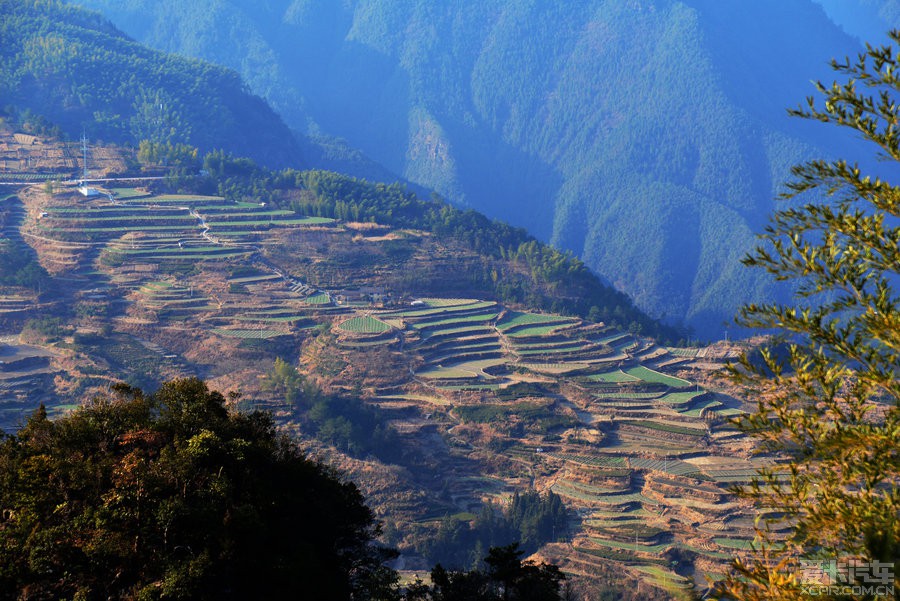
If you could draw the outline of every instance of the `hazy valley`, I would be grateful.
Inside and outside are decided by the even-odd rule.
[[[732,396],[708,390],[710,372],[737,353],[736,347],[671,349],[622,329],[484,299],[494,295],[492,273],[507,284],[519,278],[540,289],[524,257],[507,259],[480,254],[451,236],[378,222],[361,202],[351,220],[315,215],[334,212],[342,198],[391,196],[389,191],[334,175],[307,173],[304,185],[285,187],[263,202],[235,201],[217,195],[154,193],[142,188],[106,188],[92,199],[54,181],[70,173],[77,160],[53,164],[51,156],[67,154],[53,140],[4,135],[7,149],[27,141],[32,163],[50,183],[27,186],[4,201],[7,246],[20,253],[26,247],[47,274],[35,286],[4,287],[4,425],[13,428],[41,399],[52,413],[119,380],[151,390],[168,378],[198,375],[220,390],[241,392],[240,407],[272,409],[283,426],[311,439],[311,453],[322,453],[356,479],[393,534],[388,542],[404,550],[406,567],[422,570],[440,556],[429,541],[439,527],[463,528],[491,500],[502,505],[515,491],[555,491],[571,512],[544,554],[575,573],[605,575],[604,560],[627,567],[632,577],[673,592],[710,570],[722,569],[731,549],[747,545],[753,533],[744,508],[728,498],[727,487],[751,476],[756,465],[746,441],[723,421],[741,406]],[[275,366],[278,359],[288,361],[281,368],[340,398],[358,398],[344,412],[309,418],[311,399],[289,385]],[[90,147],[95,178],[137,159],[113,148]],[[307,215],[284,209],[292,198],[303,199]],[[328,199],[328,185],[343,185],[348,194]]]
[[[438,2],[246,2],[239,0],[20,3],[0,0],[0,118],[0,425],[9,451],[34,442],[43,420],[106,410],[98,399],[123,398],[198,378],[220,393],[231,416],[264,410],[303,453],[359,488],[383,528],[367,534],[400,554],[389,561],[408,591],[438,563],[452,570],[479,569],[488,550],[519,541],[526,556],[561,567],[577,599],[689,599],[732,572],[735,557],[750,557],[760,520],[774,519],[771,539],[780,544],[793,536],[779,509],[757,507],[732,493],[765,469],[780,469],[791,454],[763,447],[735,425],[779,391],[759,392],[722,378],[723,368],[747,351],[749,372],[767,359],[754,350],[764,339],[729,340],[736,309],[746,302],[797,298],[765,272],[740,265],[765,225],[791,166],[834,147],[834,137],[781,117],[809,92],[809,78],[827,77],[826,57],[859,50],[861,37],[894,18],[893,3],[856,2],[856,13],[826,1],[724,3],[701,0],[548,3],[496,2],[448,7]],[[129,462],[160,442],[145,428],[126,435]],[[889,415],[890,384],[880,383],[875,415]],[[203,457],[212,431],[202,430],[185,447]],[[0,506],[0,535],[20,517]],[[167,598],[161,579],[147,598]],[[140,548],[139,536],[109,547]],[[852,140],[838,147],[851,154],[862,144]]]
[[[810,80],[830,77],[827,59],[858,53],[863,43],[842,30],[841,25],[870,41],[892,27],[890,3],[836,2],[830,16],[814,0],[731,4],[705,0],[620,2],[599,0],[558,3],[493,2],[451,8],[433,1],[325,3],[279,2],[260,5],[233,0],[207,0],[197,3],[88,0],[79,3],[100,10],[127,33],[155,48],[201,58],[233,68],[298,132],[340,137],[401,177],[434,190],[450,200],[527,229],[542,240],[570,250],[652,316],[692,327],[702,338],[721,338],[740,302],[777,298],[780,292],[760,274],[740,268],[739,261],[761,229],[791,165],[849,143],[786,117],[786,111],[811,93]]]

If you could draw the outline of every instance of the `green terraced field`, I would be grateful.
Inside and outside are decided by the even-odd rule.
[[[440,355],[429,355],[425,357],[427,365],[450,365],[465,362],[469,362],[485,360],[493,360],[501,358],[501,353],[497,350],[480,350],[468,352],[461,351],[448,353]]]
[[[142,196],[122,201],[126,206],[134,208],[144,208],[149,209],[160,208],[171,209],[176,208],[187,209],[223,202],[222,198],[214,199],[191,198],[185,197],[181,198],[167,197]]]
[[[107,250],[115,253],[138,255],[152,253],[162,253],[182,251],[195,252],[216,252],[233,248],[217,245],[211,245],[204,240],[192,239],[190,244],[177,245],[179,239],[145,238],[135,240],[136,244],[130,244],[130,239],[121,239],[108,245]]]
[[[239,316],[232,318],[236,321],[246,321],[266,323],[292,323],[308,319],[308,316],[300,314],[302,315],[276,316]]]
[[[476,299],[456,298],[423,298],[418,300],[420,300],[430,307],[456,307],[475,304],[481,302]]]
[[[687,358],[697,358],[700,349],[691,348],[665,347],[667,351],[674,356],[678,357]]]
[[[575,339],[565,338],[560,340],[555,340],[549,339],[536,342],[524,342],[517,340],[511,341],[514,347],[517,352],[526,352],[534,350],[541,351],[548,351],[554,349],[561,349],[580,348],[590,343],[581,339]]]
[[[635,503],[657,505],[659,501],[645,496],[638,492],[592,493],[580,487],[569,486],[561,481],[558,481],[550,488],[558,494],[590,504],[596,504],[608,506],[617,506]]]
[[[163,202],[190,202],[194,201],[205,202],[212,202],[210,201],[220,202],[225,201],[225,198],[218,196],[192,195],[170,194],[163,194],[165,195],[152,196],[147,199],[149,200]]]
[[[197,232],[197,225],[182,224],[184,225],[140,225],[118,226],[96,227],[84,227],[76,226],[69,228],[57,227],[41,227],[40,229],[50,234],[54,234],[58,233],[65,234],[96,233],[115,233],[119,234],[133,232],[173,232],[177,231],[184,232]]]
[[[653,554],[659,554],[674,545],[664,543],[662,544],[648,545],[623,542],[609,540],[597,538],[590,538],[591,543],[615,549],[620,549]]]
[[[693,385],[688,381],[661,373],[642,366],[637,366],[624,370],[627,374],[649,383],[657,383],[666,385],[675,388],[681,388]]]
[[[27,173],[10,173],[8,172],[3,174],[2,178],[6,181],[11,182],[32,182],[54,180],[60,179],[60,174],[56,173],[49,174]]]
[[[621,428],[617,431],[619,442],[610,445],[610,449],[627,455],[644,456],[652,454],[658,457],[677,457],[696,452],[696,444],[692,441],[673,440],[666,438],[663,431],[649,428],[643,431],[637,430],[628,430]]]
[[[266,210],[254,211],[232,212],[210,212],[204,207],[202,215],[211,223],[221,221],[239,220],[246,217],[260,218],[265,217],[281,217],[291,215],[295,215],[294,211],[279,209],[281,210]]]
[[[215,232],[215,236],[221,239],[228,239],[234,241],[237,243],[245,243],[265,234],[268,228],[262,229],[234,230],[227,230],[217,229]]]
[[[684,415],[690,417],[695,417],[699,418],[702,412],[705,410],[715,411],[717,408],[722,407],[722,403],[719,400],[711,399],[700,403],[700,404],[692,409],[684,410],[678,410]]]
[[[276,274],[259,274],[261,275],[246,276],[242,277],[230,278],[227,280],[229,283],[250,284],[281,279],[281,277]]]
[[[391,330],[391,326],[371,316],[364,316],[360,317],[353,317],[339,324],[338,328],[348,332],[368,334],[379,334]]]
[[[251,251],[245,251],[235,250],[233,251],[227,251],[214,255],[208,253],[200,254],[189,253],[181,254],[161,254],[142,257],[145,259],[156,261],[171,260],[193,260],[208,261],[224,259],[231,259],[249,254]]]
[[[215,230],[232,225],[237,227],[260,226],[285,227],[288,226],[319,225],[333,222],[333,219],[318,217],[297,217],[299,218],[287,219],[253,220],[227,221],[213,221],[207,222],[211,229]]]
[[[123,199],[134,198],[143,196],[147,196],[150,194],[148,192],[136,189],[137,188],[110,188],[110,190],[116,198]]]
[[[448,338],[454,336],[466,336],[495,334],[492,329],[484,325],[471,325],[458,327],[454,324],[448,324],[446,327],[430,329],[423,333],[423,340],[428,341],[439,338]]]
[[[140,295],[142,304],[148,308],[159,311],[167,315],[192,313],[214,309],[214,307],[209,306],[209,299],[198,293],[193,293],[190,288],[178,286],[169,282],[149,282],[140,287],[137,291]]]
[[[382,314],[386,316],[401,317],[407,319],[414,319],[420,317],[426,317],[440,315],[444,315],[451,316],[456,313],[463,313],[496,307],[496,303],[492,301],[480,301],[469,299],[457,299],[467,301],[464,303],[443,305],[437,304],[434,305],[428,304],[428,308],[411,309],[402,311],[392,311]],[[433,301],[438,299],[429,299]]]
[[[520,326],[544,324],[556,324],[556,328],[562,325],[576,323],[577,319],[550,315],[510,311],[497,323],[497,329],[503,332]]]
[[[459,325],[471,323],[489,322],[497,317],[498,313],[494,312],[489,312],[472,315],[467,315],[445,318],[432,321],[424,321],[411,324],[415,329],[431,329],[449,325]]]
[[[657,421],[645,420],[630,420],[619,422],[622,424],[626,424],[634,426],[676,434],[699,437],[705,436],[708,432],[705,430],[675,425]]]
[[[476,372],[460,368],[452,367],[436,366],[424,369],[416,373],[417,376],[428,379],[446,379],[451,380],[476,378],[478,374]]]
[[[563,374],[589,368],[591,364],[572,362],[574,363],[520,363],[516,365],[522,367],[531,371],[539,373],[552,374]]]
[[[107,251],[111,253],[133,257],[172,258],[185,258],[189,256],[192,258],[211,259],[221,258],[223,256],[234,256],[253,252],[245,249],[219,246],[211,246],[193,247],[189,246],[179,247],[143,248],[139,249],[121,248],[108,248]]]
[[[749,482],[751,479],[759,476],[759,471],[755,468],[747,468],[745,469],[704,469],[705,474],[717,482]]]
[[[239,201],[223,201],[222,204],[205,204],[201,207],[204,214],[208,213],[225,212],[239,211],[243,213],[262,210],[261,204],[255,202]]]
[[[653,400],[662,397],[664,393],[660,392],[625,391],[624,391],[619,391],[615,392],[597,392],[592,395],[599,400],[611,399],[618,400],[634,399],[641,400]]]
[[[146,206],[102,204],[100,205],[93,205],[72,207],[68,206],[55,206],[47,207],[48,217],[53,218],[72,218],[78,216],[83,216],[87,217],[105,215],[146,215],[151,212],[157,215],[185,215],[185,209],[174,207],[159,208]]]
[[[331,296],[324,292],[319,292],[317,293],[305,298],[304,302],[311,305],[323,305],[328,304],[332,302]]]
[[[590,514],[590,519],[595,519],[605,523],[626,521],[635,521],[646,522],[648,518],[658,517],[658,513],[649,511],[641,507],[637,507],[624,510],[613,510],[591,509]]]
[[[622,468],[627,467],[626,461],[624,457],[614,456],[607,456],[599,455],[595,456],[589,455],[578,455],[550,452],[546,455],[563,460],[595,467]]]
[[[753,541],[745,539],[738,539],[721,537],[717,537],[712,540],[721,547],[740,550],[749,550],[753,549]]]
[[[599,495],[620,494],[627,493],[628,489],[620,486],[616,487],[594,485],[570,480],[560,479],[556,483],[570,490],[577,490],[592,495]]]
[[[463,384],[461,385],[445,385],[437,386],[436,389],[444,391],[495,391],[499,389],[500,385],[498,384]]]
[[[439,365],[424,369],[416,373],[417,376],[430,379],[455,379],[483,377],[493,378],[482,370],[506,363],[506,360],[501,358],[466,362],[444,366]]]
[[[627,374],[621,370],[615,370],[602,373],[589,375],[587,378],[592,381],[612,383],[620,383],[641,381],[640,379],[634,376]]]
[[[338,343],[343,348],[371,348],[381,346],[388,346],[399,342],[397,337],[385,339],[356,341],[357,340],[343,340]]]
[[[91,214],[81,214],[69,215],[69,214],[54,216],[53,221],[64,223],[67,221],[74,222],[73,226],[80,224],[86,224],[110,222],[121,222],[125,221],[139,223],[149,221],[159,221],[188,222],[192,225],[196,223],[196,219],[184,213],[169,215],[164,215],[146,214],[143,211],[137,214],[115,215],[109,216],[101,213]]]
[[[519,338],[543,336],[554,333],[561,328],[571,325],[572,322],[565,322],[548,325],[537,325],[525,327],[513,331],[510,329],[506,329],[505,334],[511,338]]]
[[[675,573],[660,566],[646,565],[642,565],[631,568],[642,574],[645,580],[671,593],[675,598],[688,600],[696,597],[690,592],[692,581],[688,578]]]
[[[668,563],[664,560],[660,559],[654,560],[652,559],[640,558],[632,553],[627,552],[623,550],[616,550],[608,548],[597,549],[577,546],[574,547],[576,551],[609,560],[630,564],[638,562],[647,563],[651,563],[658,562],[661,566]]]
[[[258,330],[254,329],[250,330],[244,329],[233,329],[219,328],[211,330],[211,331],[216,334],[227,337],[231,337],[241,339],[253,339],[264,340],[284,335],[286,333],[272,330]]]
[[[689,581],[686,577],[665,569],[658,566],[646,566],[642,565],[640,566],[634,566],[635,569],[644,573],[661,578],[672,580],[678,582],[686,583]]]
[[[686,392],[679,392],[669,393],[659,397],[657,401],[662,403],[666,403],[675,406],[685,406],[691,403],[696,398],[705,394],[705,391],[701,391]]]
[[[573,353],[581,350],[579,346],[572,348],[561,348],[539,349],[534,349],[526,351],[516,350],[516,354],[523,358],[532,360],[537,357],[552,355],[563,355],[569,353]]]
[[[494,351],[500,351],[502,348],[498,340],[484,337],[474,337],[467,339],[461,339],[449,340],[437,343],[427,352],[431,353],[444,353],[449,355],[473,352]]]
[[[602,344],[611,345],[623,339],[631,337],[631,334],[627,333],[619,332],[614,333],[598,340],[598,342]]]
[[[656,459],[640,457],[634,457],[628,459],[628,464],[634,469],[641,469],[666,473],[677,476],[689,476],[696,477],[701,475],[700,469],[686,462],[677,459],[657,458]]]

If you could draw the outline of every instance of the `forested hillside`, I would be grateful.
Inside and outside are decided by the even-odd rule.
[[[208,150],[224,148],[271,166],[300,165],[301,149],[288,128],[263,100],[249,92],[237,72],[196,60],[164,54],[134,42],[97,14],[56,2],[23,2],[4,0],[0,2],[0,95],[3,105],[21,121],[32,121],[58,128],[69,138],[80,137],[83,131],[92,139],[136,144],[145,139],[166,143],[186,143]]]
[[[843,28],[847,32],[865,42],[883,42],[887,40],[886,31],[900,26],[900,2],[896,0],[816,0],[826,11],[830,18]]]
[[[860,42],[842,31],[813,0],[725,3],[709,0],[580,1],[561,3],[532,3],[503,0],[450,7],[434,0],[253,3],[241,0],[206,0],[187,4],[170,0],[81,0],[82,4],[100,9],[130,34],[154,46],[216,61],[239,70],[257,93],[264,95],[294,128],[340,136],[391,169],[450,198],[529,229],[540,238],[572,251],[653,314],[691,323],[702,335],[718,335],[739,301],[775,294],[762,277],[741,269],[738,262],[762,226],[789,165],[815,153],[821,141],[785,117],[785,110],[811,91],[809,80],[826,75],[828,58],[857,50]]]
[[[294,210],[297,214],[345,221],[378,223],[430,232],[442,243],[476,253],[495,265],[470,268],[463,292],[481,290],[500,301],[527,305],[558,313],[581,316],[595,322],[599,321],[674,344],[685,332],[652,319],[637,308],[627,296],[604,284],[580,260],[540,242],[523,229],[490,219],[473,210],[461,210],[443,202],[422,200],[399,184],[374,184],[334,172],[285,170],[273,172],[220,153],[211,153],[204,158],[204,169],[218,182],[213,189],[209,180],[190,180],[184,184],[204,193],[215,193],[237,200],[244,198],[264,199],[266,204]],[[399,271],[412,275],[407,266]],[[396,254],[403,255],[398,242]]]

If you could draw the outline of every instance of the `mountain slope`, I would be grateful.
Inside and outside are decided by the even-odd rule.
[[[301,160],[300,148],[289,129],[262,99],[250,93],[235,72],[203,62],[168,55],[147,48],[131,40],[98,15],[56,2],[25,3],[6,0],[0,2],[0,92],[6,105],[12,105],[19,111],[40,115],[62,128],[69,137],[78,137],[85,131],[90,137],[135,144],[143,139],[172,143],[185,143],[205,149],[224,148],[271,166],[298,165]]]
[[[880,43],[887,41],[886,32],[900,26],[900,3],[896,0],[816,0],[825,10],[831,19],[840,25],[843,29],[863,42]]]
[[[157,179],[150,189],[117,187],[87,200],[71,186],[25,185],[8,199],[7,235],[28,245],[52,281],[37,294],[0,282],[0,325],[6,369],[0,371],[0,428],[8,428],[43,399],[49,412],[60,412],[120,379],[149,390],[173,376],[198,375],[209,380],[243,408],[264,407],[274,410],[286,431],[302,436],[307,452],[347,471],[363,488],[384,523],[384,542],[401,550],[408,569],[421,571],[425,565],[465,566],[484,547],[521,540],[602,589],[625,590],[622,598],[669,598],[649,587],[686,589],[694,572],[715,572],[752,537],[752,521],[725,488],[756,470],[749,446],[724,420],[739,413],[738,400],[703,390],[713,365],[737,354],[734,347],[668,349],[634,331],[671,336],[635,310],[626,297],[603,286],[581,263],[538,243],[525,232],[437,202],[419,200],[399,186],[372,184],[324,171],[256,170],[249,161],[214,152],[203,158],[208,177]],[[580,516],[513,520],[511,511],[536,490],[561,510],[560,501]],[[677,572],[659,563],[679,556]],[[15,134],[0,130],[0,143],[7,146]],[[33,146],[48,149],[59,143],[45,138]],[[584,589],[586,598],[601,598],[600,592]]]
[[[212,60],[240,70],[293,127],[340,136],[389,168],[456,201],[520,225],[561,248],[570,249],[653,314],[686,321],[706,335],[715,335],[740,302],[775,294],[757,275],[745,272],[738,263],[772,207],[771,200],[791,164],[810,155],[825,142],[805,127],[787,121],[783,111],[808,95],[810,78],[827,77],[827,58],[855,51],[859,43],[842,32],[813,1],[725,4],[708,0],[578,1],[561,5],[502,0],[450,8],[435,0],[409,0],[387,3],[365,1],[321,5],[304,0],[260,5],[239,0],[205,0],[187,7],[175,2],[83,0],[150,45]]]
[[[448,249],[413,253],[430,266],[419,273],[410,266],[394,267],[400,279],[408,282],[392,286],[411,292],[427,282],[431,289],[467,295],[475,293],[500,300],[570,315],[575,315],[629,329],[672,344],[684,333],[654,320],[635,307],[626,295],[606,285],[579,260],[538,241],[524,230],[491,220],[473,210],[462,211],[446,203],[422,200],[399,185],[373,184],[344,175],[321,171],[298,172],[287,170],[276,173],[262,169],[254,170],[241,162],[220,156],[207,156],[205,162],[206,171],[221,180],[214,192],[233,198],[261,198],[268,205],[291,209],[305,215],[426,231]],[[397,240],[394,259],[404,255],[404,244]],[[357,274],[346,285],[361,286],[363,276]],[[474,252],[481,257],[475,264],[465,257]],[[198,191],[209,192],[208,183],[200,181]],[[339,265],[344,258],[335,255],[333,262]]]

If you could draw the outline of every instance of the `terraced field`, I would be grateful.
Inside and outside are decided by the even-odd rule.
[[[235,338],[243,340],[265,340],[285,335],[285,332],[275,330],[257,329],[218,328],[210,330],[215,334],[225,337]]]
[[[0,430],[7,430],[20,426],[33,410],[36,401],[48,398],[47,392],[52,389],[54,370],[51,364],[52,354],[45,349],[8,340],[0,342]]]
[[[646,382],[662,384],[674,388],[690,387],[691,383],[685,380],[679,378],[675,378],[647,368],[643,366],[636,366],[625,371],[626,374]]]
[[[505,335],[517,338],[522,338],[530,336],[539,336],[551,333],[566,326],[575,324],[577,320],[558,316],[510,311],[505,314],[496,324],[497,329]]]
[[[353,317],[339,324],[338,328],[347,332],[365,334],[381,334],[391,330],[391,326],[380,320],[370,316],[364,316],[360,317]]]
[[[332,302],[331,296],[324,292],[319,292],[305,298],[305,302],[311,305],[326,305]]]
[[[627,374],[620,369],[597,374],[592,374],[588,376],[590,380],[600,382],[616,384],[626,382],[635,382],[640,381],[640,378]]]
[[[234,260],[247,257],[257,251],[254,245],[267,243],[267,232],[277,228],[293,228],[332,223],[333,219],[299,216],[288,210],[266,210],[264,203],[232,202],[216,196],[180,195],[153,195],[137,189],[119,188],[99,198],[83,202],[60,198],[59,204],[42,207],[41,217],[32,229],[34,234],[43,238],[63,242],[93,243],[102,245],[101,259],[107,264],[117,266],[127,263],[149,263]]]
[[[465,361],[449,364],[446,366],[440,365],[429,367],[418,372],[419,377],[429,379],[460,379],[491,380],[495,378],[484,370],[506,363],[502,358],[481,360]]]
[[[728,496],[729,485],[747,480],[760,466],[728,431],[722,416],[738,411],[687,379],[666,372],[663,366],[676,355],[632,335],[570,318],[505,310],[492,302],[472,299],[421,299],[415,306],[372,314],[395,325],[407,341],[407,349],[423,359],[414,379],[455,410],[462,420],[493,423],[497,416],[511,416],[511,423],[537,424],[516,414],[515,405],[499,405],[490,398],[507,398],[506,392],[533,378],[540,380],[544,391],[524,392],[544,399],[534,407],[548,407],[543,424],[553,424],[530,446],[512,446],[507,453],[511,459],[532,465],[549,475],[546,485],[579,511],[582,527],[572,538],[572,570],[580,562],[608,561],[624,565],[637,576],[678,596],[686,590],[693,576],[664,559],[672,549],[689,555],[707,573],[722,570],[733,553],[747,548],[754,532],[739,525],[747,510]],[[459,405],[454,394],[482,394],[482,405]],[[568,391],[563,398],[553,391]]]
[[[16,291],[11,289],[7,294],[0,295],[0,316],[18,315],[25,314],[38,308],[39,304],[36,295],[32,292],[25,290]]]
[[[102,298],[116,298],[114,324],[177,342],[193,337],[195,361],[214,363],[219,349],[235,349],[259,363],[273,360],[266,352],[310,361],[334,389],[354,391],[396,418],[397,429],[456,470],[448,478],[453,513],[470,516],[484,498],[496,498],[527,486],[557,492],[574,511],[564,568],[576,572],[599,562],[623,566],[637,577],[678,595],[688,586],[694,572],[716,573],[732,555],[746,549],[753,534],[751,514],[727,494],[728,485],[746,482],[767,459],[752,458],[746,443],[723,419],[741,410],[738,401],[698,386],[686,362],[702,359],[700,350],[660,348],[652,340],[579,319],[508,308],[488,299],[427,297],[393,306],[389,294],[377,306],[366,301],[345,302],[342,291],[312,283],[278,266],[278,254],[265,247],[286,229],[293,238],[327,230],[333,220],[304,217],[251,202],[230,202],[215,196],[150,195],[140,189],[122,189],[109,198],[86,200],[60,196],[16,223],[39,240],[41,257],[57,259],[65,276],[92,282],[76,300],[89,299],[93,290]],[[0,298],[0,314],[23,311],[35,298],[12,292]],[[110,361],[124,364],[141,349],[122,343]],[[139,358],[146,372],[166,353],[147,353]],[[10,368],[6,379],[0,369],[0,400],[18,372]],[[473,479],[459,465],[484,471],[485,479]],[[258,373],[244,379],[258,385]],[[90,331],[103,331],[99,320]]]
[[[499,314],[499,306],[494,302],[471,299],[420,299],[406,310],[385,311],[379,316],[405,330],[405,339],[425,361],[415,375],[431,385],[456,387],[461,386],[495,386],[503,382],[490,373],[492,369],[505,364],[500,339],[492,324]]]
[[[192,288],[180,286],[172,282],[163,281],[159,282],[148,282],[137,290],[138,302],[149,309],[169,315],[174,315],[186,312],[193,312],[211,309],[208,298],[199,293],[195,294]]]
[[[155,325],[159,327],[206,333],[218,340],[229,339],[248,344],[300,334],[317,323],[311,315],[341,310],[332,306],[330,296],[263,262],[254,271],[241,267],[254,261],[275,231],[326,225],[334,220],[299,216],[287,211],[269,210],[257,203],[231,202],[216,196],[152,195],[141,189],[113,189],[109,195],[86,199],[77,195],[31,196],[41,204],[28,206],[29,219],[21,208],[10,235],[24,234],[51,272],[77,289],[98,278],[109,283],[77,293],[86,308],[100,307],[104,299],[119,303],[115,311],[121,324],[131,326]],[[0,299],[0,315],[17,316],[39,307],[32,297],[9,294]],[[241,276],[215,279],[230,266],[241,272]]]

